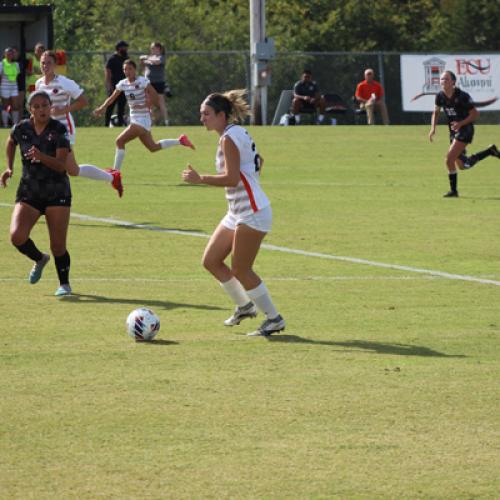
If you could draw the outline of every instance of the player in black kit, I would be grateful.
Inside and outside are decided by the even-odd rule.
[[[70,257],[66,247],[67,234],[69,223],[71,200],[71,189],[66,170],[66,162],[70,147],[66,127],[50,117],[51,101],[49,95],[43,91],[36,91],[29,96],[28,105],[31,117],[22,121],[13,127],[6,144],[7,168],[0,177],[0,185],[7,187],[7,180],[12,177],[16,146],[20,147],[23,167],[10,227],[10,236],[12,244],[22,253],[35,262],[29,276],[30,283],[35,284],[40,280],[42,272],[50,257],[40,251],[30,237],[31,231],[41,215],[45,216],[49,234],[51,248],[60,284],[54,295],[61,296],[72,294],[69,282]]]
[[[450,146],[446,158],[446,164],[448,171],[450,186],[450,191],[443,197],[458,197],[457,182],[457,167],[462,170],[471,168],[479,161],[489,156],[500,158],[500,153],[495,145],[491,145],[486,149],[470,156],[466,157],[466,148],[468,144],[472,143],[474,132],[473,122],[478,118],[479,114],[469,94],[456,87],[456,75],[450,71],[446,71],[441,74],[440,81],[442,89],[436,96],[434,110],[431,121],[431,129],[429,133],[429,138],[431,142],[434,135],[439,114],[442,107],[447,117],[450,134]]]

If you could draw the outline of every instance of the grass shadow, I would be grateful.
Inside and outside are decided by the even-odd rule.
[[[373,353],[403,356],[441,357],[446,358],[465,358],[468,356],[462,355],[451,355],[430,349],[429,347],[406,344],[395,344],[379,342],[356,340],[342,342],[340,341],[326,341],[309,339],[293,335],[283,335],[279,334],[265,338],[271,342],[296,343],[300,343],[316,345],[323,345],[335,347],[341,347],[347,349],[360,350]]]
[[[109,229],[142,230],[146,230],[156,232],[174,232],[172,231],[183,233],[198,233],[201,235],[205,236],[205,233],[200,229],[191,229],[171,227],[165,227],[153,225],[147,222],[134,223],[133,225],[115,224],[105,221],[99,224],[95,224],[80,222],[75,222],[71,221],[71,226],[77,226],[85,228]]]
[[[151,341],[145,341],[135,342],[138,344],[152,346],[156,346],[175,345],[179,345],[179,342],[169,340],[159,339],[154,339]]]
[[[157,300],[139,299],[132,299],[116,297],[109,297],[97,295],[72,293],[72,295],[64,297],[64,302],[72,302],[86,304],[104,303],[115,304],[125,304],[133,306],[141,307],[141,306],[159,309],[168,310],[179,308],[196,309],[209,311],[226,310],[220,307],[197,304],[181,303]]]
[[[488,196],[484,197],[478,196],[464,196],[460,195],[460,198],[468,200],[479,201],[500,201],[500,197],[494,197]]]

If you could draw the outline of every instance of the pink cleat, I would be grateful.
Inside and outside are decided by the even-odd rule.
[[[178,139],[181,145],[191,148],[191,149],[195,150],[195,147],[191,142],[187,136],[188,135],[182,134]]]
[[[123,197],[123,187],[122,182],[121,173],[119,170],[108,168],[110,169],[106,169],[106,172],[109,172],[113,177],[112,183],[112,187],[117,190],[119,197]]]

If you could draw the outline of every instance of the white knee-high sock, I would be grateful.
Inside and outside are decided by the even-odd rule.
[[[83,164],[79,166],[80,171],[78,176],[88,178],[95,180],[110,182],[113,180],[113,176],[109,173],[93,165]]]
[[[234,277],[228,281],[220,284],[224,291],[229,295],[236,305],[240,307],[244,306],[250,302],[250,298],[244,288],[238,280]]]
[[[173,146],[180,145],[180,141],[177,139],[163,139],[159,141],[159,143],[163,149],[169,148]]]
[[[278,316],[278,313],[272,301],[269,293],[264,283],[262,281],[257,287],[251,290],[247,290],[248,295],[256,305],[258,309],[266,315],[268,319],[272,319]]]
[[[120,170],[125,156],[125,149],[119,149],[117,148],[115,152],[114,167],[114,169],[119,170]]]

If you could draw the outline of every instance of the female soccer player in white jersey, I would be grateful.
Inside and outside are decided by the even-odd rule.
[[[35,89],[44,91],[49,95],[52,102],[51,116],[66,126],[71,146],[75,145],[75,124],[71,113],[80,110],[89,103],[83,93],[83,89],[74,81],[64,76],[55,74],[56,58],[55,53],[51,51],[46,51],[41,55],[40,63],[43,76],[35,82]],[[111,183],[121,198],[123,191],[120,172],[112,169],[102,170],[95,166],[86,164],[78,166],[72,148],[67,158],[67,173],[72,176],[79,176]]]
[[[252,268],[253,264],[265,235],[271,230],[272,214],[270,203],[259,183],[260,170],[263,162],[252,139],[246,129],[236,124],[249,115],[249,107],[244,98],[245,90],[233,90],[223,94],[215,93],[208,96],[201,105],[200,112],[201,116],[200,120],[207,130],[213,130],[220,136],[216,157],[217,175],[201,175],[190,165],[181,175],[186,182],[194,184],[206,184],[225,188],[229,209],[209,240],[203,256],[203,265],[221,284],[223,288],[236,304],[236,309],[233,315],[223,323],[227,326],[238,325],[242,319],[256,316],[257,312],[256,307],[266,315],[266,319],[258,329],[250,334],[267,336],[285,329],[285,321],[276,309],[265,285]],[[232,253],[231,269],[223,262]]]
[[[122,92],[124,92],[130,109],[130,125],[116,138],[116,145],[114,169],[120,170],[125,156],[125,144],[138,138],[150,152],[154,152],[174,146],[180,145],[194,149],[195,148],[186,135],[182,135],[177,139],[165,139],[155,142],[151,133],[152,122],[150,109],[158,96],[147,78],[137,75],[136,63],[129,59],[124,62],[123,67],[126,78],[118,82],[113,93],[94,112],[95,117],[102,115],[108,106],[114,102]]]

